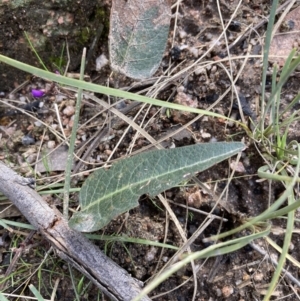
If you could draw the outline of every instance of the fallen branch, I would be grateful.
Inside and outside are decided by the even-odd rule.
[[[120,301],[130,301],[139,294],[141,290],[141,286],[139,281],[133,278],[123,269],[104,254],[82,234],[70,228],[63,216],[56,208],[52,208],[41,198],[39,194],[30,187],[31,181],[19,175],[0,162],[0,191],[10,199],[26,218],[51,244],[60,258],[69,263],[92,281],[105,294],[113,300]],[[149,297],[144,297],[142,301],[149,301]]]

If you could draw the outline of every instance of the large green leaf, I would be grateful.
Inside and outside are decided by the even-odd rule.
[[[110,23],[110,59],[112,68],[132,78],[139,79],[150,77],[157,69],[160,63],[166,46],[169,29],[171,14],[171,8],[169,4],[169,0],[153,0],[149,1],[133,0],[128,1],[124,0],[114,0],[112,5]]]
[[[139,197],[143,194],[148,194],[154,196],[175,185],[191,177],[193,173],[202,171],[241,151],[244,147],[244,143],[236,142],[229,143],[223,142],[211,143],[199,144],[178,148],[171,149],[150,151],[125,159],[121,160],[115,164],[108,170],[102,168],[90,175],[83,185],[80,192],[80,199],[81,211],[73,215],[69,223],[72,228],[82,232],[89,232],[98,230],[106,225],[115,217],[137,206]]]

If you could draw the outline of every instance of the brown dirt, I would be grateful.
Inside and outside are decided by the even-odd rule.
[[[170,204],[187,237],[191,237],[204,220],[205,215],[178,206],[177,204],[187,205],[209,213],[213,208],[213,214],[226,218],[226,222],[215,219],[190,246],[192,251],[202,250],[209,245],[203,242],[203,238],[232,229],[240,224],[244,217],[256,216],[264,211],[284,190],[280,183],[258,182],[257,169],[265,164],[252,142],[241,128],[211,117],[203,117],[197,119],[179,135],[166,139],[164,147],[189,145],[198,142],[221,141],[240,141],[244,138],[248,148],[243,153],[241,160],[243,170],[235,175],[226,194],[216,206],[216,199],[224,189],[231,170],[227,161],[197,175],[198,180],[206,184],[209,190],[214,192],[214,197],[191,181],[189,186],[176,187],[164,193],[166,198],[174,202]],[[1,121],[0,158],[26,176],[32,175],[32,169],[36,164],[40,147],[46,152],[59,145],[60,141],[49,129],[35,122],[40,120],[60,131],[53,103],[58,104],[65,134],[69,135],[72,125],[71,112],[75,102],[74,92],[33,77],[29,82],[11,96],[5,90],[1,99],[17,100],[17,108],[34,101],[30,93],[31,88],[46,89],[45,97],[29,112],[35,119],[2,104]],[[197,289],[196,300],[262,300],[275,268],[270,261],[248,245],[230,254],[196,261],[196,265],[201,267],[197,273]],[[205,53],[223,31],[216,2],[187,0],[180,5],[174,42],[173,33],[175,22],[173,17],[167,48],[161,65],[155,76],[161,76],[172,63],[176,70],[173,75],[190,66]],[[222,38],[214,48],[207,53],[196,68],[173,77],[166,87],[158,92],[157,98],[200,108],[207,109],[231,86],[231,81],[224,69],[236,76],[243,64],[243,59],[233,59],[231,68],[227,60],[225,42]],[[180,247],[184,243],[175,225],[158,199],[143,196],[138,207],[112,221],[101,233],[108,235],[121,235],[163,242]],[[147,283],[149,279],[157,273],[174,254],[172,250],[131,243],[111,242],[96,242],[111,258],[137,278]],[[231,56],[242,56],[249,52],[260,56],[262,39],[266,30],[265,24],[254,33],[245,32],[246,39],[241,43],[233,44],[250,26],[255,26],[269,14],[269,1],[243,1],[227,33]],[[249,58],[236,84],[246,121],[250,124],[249,116],[253,119],[259,118],[258,102],[261,92],[261,58]],[[75,298],[67,266],[51,253],[41,269],[41,276],[33,276],[31,282],[39,288],[39,279],[43,279],[40,291],[44,298],[50,298],[55,280],[60,278],[56,300],[70,300]],[[28,244],[28,252],[22,253],[22,262],[13,267],[18,279],[8,278],[2,291],[29,294],[27,283],[19,286],[37,266],[49,249],[49,244],[36,234]],[[156,140],[195,118],[194,114],[162,110],[152,107],[141,111],[135,121],[139,124],[149,123],[145,130]],[[98,142],[84,160],[89,163],[78,165],[79,170],[87,172],[76,177],[72,185],[80,186],[91,168],[103,165],[119,141],[126,128],[125,122],[119,122],[110,131],[112,138],[108,141]],[[183,286],[176,288],[193,275],[190,265],[172,276],[152,292],[151,297],[166,293],[155,300],[192,300],[194,285],[192,278]],[[138,92],[145,88],[149,92],[153,84],[135,82],[119,74],[111,74],[109,64],[97,72],[94,63],[89,63],[86,73],[92,82],[118,88],[129,87],[130,91]],[[78,131],[76,152],[80,158],[85,154],[91,142],[90,137],[101,135],[101,128],[107,123],[107,111],[97,116]],[[1,277],[11,263],[12,247],[17,246],[25,239],[23,232],[9,233],[1,228],[2,242],[0,246]],[[149,146],[149,142],[141,136],[134,140],[136,132],[130,128],[110,160],[118,159]],[[236,103],[236,96],[230,92],[214,106],[214,111],[237,119],[241,118]],[[275,291],[273,299],[285,296],[285,300],[296,300],[300,288],[283,276]],[[37,175],[37,185],[47,184],[62,178],[61,170],[65,168],[65,157],[56,154],[59,167],[51,172],[40,171]],[[283,108],[300,90],[298,76],[296,71],[284,87],[281,97]],[[80,125],[84,124],[103,108],[86,99],[82,107]],[[84,279],[83,291],[79,300],[98,300],[99,294],[93,285]],[[226,24],[236,8],[238,1],[220,1],[220,8]],[[92,62],[101,54],[108,56],[108,40],[98,45],[92,56]],[[299,261],[300,240],[294,235],[289,254]],[[291,127],[289,139],[300,142],[299,125],[295,124]],[[25,222],[18,212],[11,210],[0,217]],[[47,195],[48,202],[62,208],[61,195]],[[278,255],[264,240],[258,240],[256,244],[270,253]],[[288,262],[285,267],[294,277],[299,278],[299,269]],[[269,236],[282,247],[283,235],[274,232]],[[276,220],[272,223],[279,229],[285,229],[284,220]],[[77,207],[78,201],[76,192],[72,197],[72,206]],[[76,284],[82,277],[74,270]],[[33,139],[33,143],[27,146],[23,139]],[[136,108],[128,114],[133,117],[138,112]],[[107,96],[97,95],[107,100]],[[202,65],[210,61],[211,65]],[[293,109],[300,109],[298,104]],[[270,85],[266,86],[270,93]]]

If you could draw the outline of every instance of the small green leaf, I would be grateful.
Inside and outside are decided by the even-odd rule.
[[[45,300],[40,293],[35,287],[34,285],[30,284],[29,287],[32,292],[37,299],[39,301],[45,301]]]
[[[112,68],[130,77],[137,79],[142,79],[152,76],[159,66],[166,46],[170,23],[171,13],[171,8],[168,0],[154,0],[150,1],[132,0],[128,1],[124,0],[114,0],[112,5],[110,23],[110,59]]]
[[[9,301],[4,295],[0,292],[0,301]]]
[[[108,170],[100,169],[90,175],[83,185],[80,191],[80,199],[81,211],[73,215],[68,224],[76,230],[83,232],[90,232],[98,230],[105,226],[115,217],[137,206],[139,197],[144,194],[148,194],[154,196],[191,177],[196,172],[202,171],[210,167],[239,152],[244,148],[244,144],[239,142],[228,143],[224,142],[210,143],[198,144],[179,148],[171,149],[150,151],[128,158],[121,160],[115,164]]]

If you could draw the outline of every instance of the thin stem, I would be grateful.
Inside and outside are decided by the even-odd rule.
[[[76,108],[72,130],[68,154],[67,163],[65,174],[64,196],[63,199],[63,214],[66,219],[68,219],[69,201],[69,196],[71,177],[71,171],[73,163],[73,155],[76,137],[76,134],[78,126],[82,94],[82,89],[80,88],[79,87],[78,92],[76,104]],[[86,53],[86,47],[85,49],[84,47],[81,61],[80,76],[80,80],[83,80],[84,74],[85,63]]]

